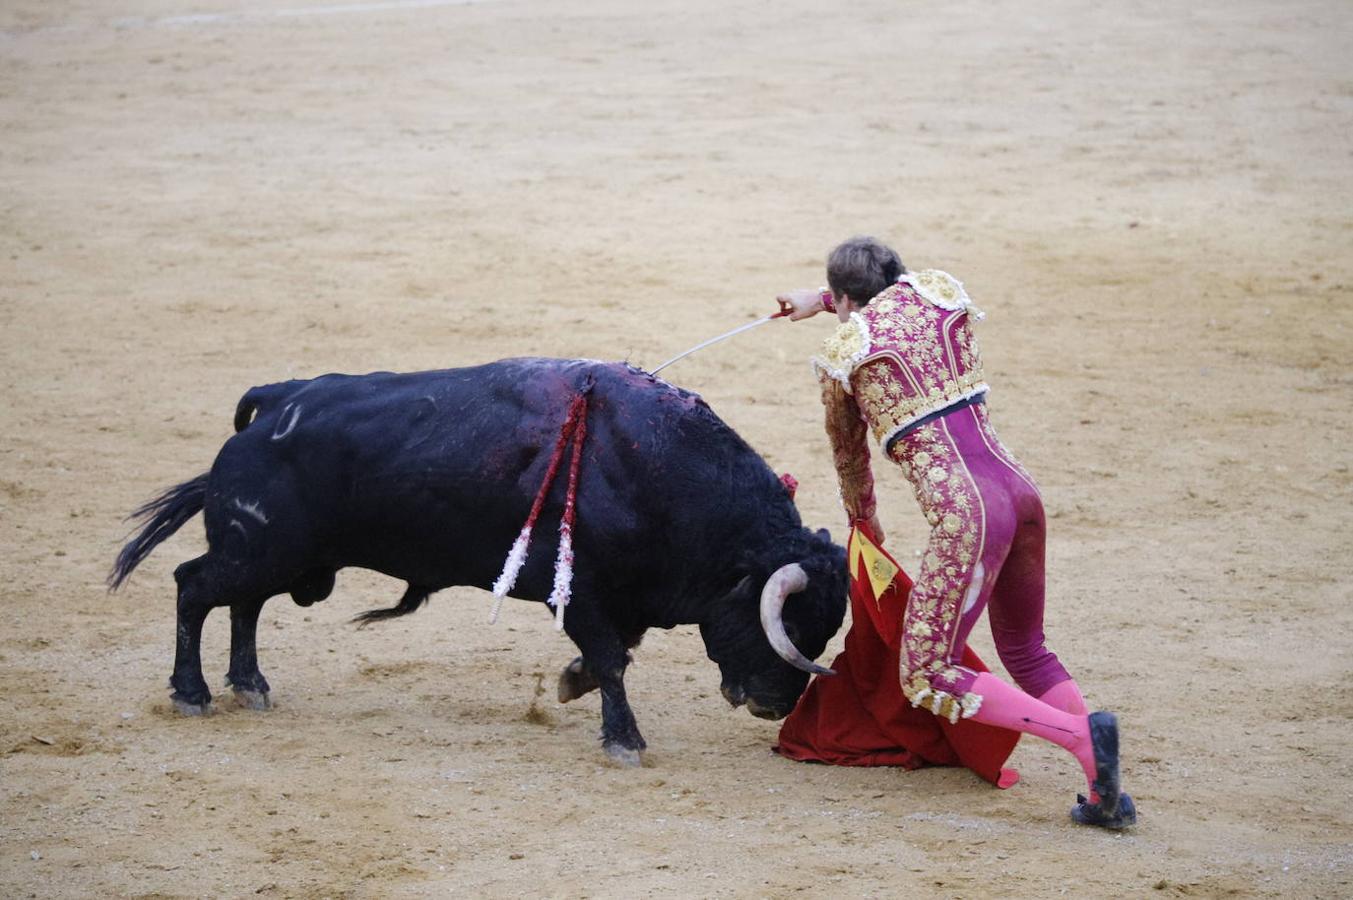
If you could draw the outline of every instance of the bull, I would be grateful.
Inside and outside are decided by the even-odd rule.
[[[398,604],[357,616],[362,624],[413,613],[436,591],[456,585],[490,588],[533,505],[560,434],[561,416],[582,391],[588,394],[587,430],[576,493],[572,593],[563,627],[580,653],[559,676],[558,697],[563,703],[600,688],[603,749],[615,761],[633,766],[646,746],[624,692],[623,674],[646,629],[697,623],[709,658],[719,666],[723,697],[762,718],[781,718],[795,706],[819,655],[842,624],[848,589],[844,550],[825,532],[803,527],[788,489],[759,456],[697,396],[628,365],[579,360],[514,359],[473,367],[407,374],[327,375],[252,388],[238,402],[234,429],[208,472],[165,491],[132,514],[144,526],[122,548],[108,581],[115,591],[158,544],[203,511],[208,551],[176,567],[177,635],[171,697],[181,713],[205,713],[212,697],[201,671],[200,637],[210,610],[228,605],[232,622],[228,684],[244,705],[266,709],[271,688],[259,668],[254,635],[264,602],[284,592],[305,607],[327,598],[344,566],[372,569],[408,583]],[[536,536],[509,596],[543,603],[552,584],[565,489],[562,478],[546,492]]]

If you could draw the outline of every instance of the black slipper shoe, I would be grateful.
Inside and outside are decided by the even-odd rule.
[[[1092,788],[1098,798],[1098,805],[1104,814],[1111,817],[1117,813],[1120,791],[1119,750],[1118,726],[1116,716],[1109,712],[1094,712],[1089,715],[1089,728],[1096,767],[1096,779]]]

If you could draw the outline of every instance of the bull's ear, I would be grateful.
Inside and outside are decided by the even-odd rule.
[[[825,528],[817,529],[816,535],[824,541],[828,543],[832,543],[832,538],[830,532]]]

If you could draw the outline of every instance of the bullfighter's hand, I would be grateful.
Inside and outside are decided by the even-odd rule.
[[[781,313],[788,313],[788,317],[792,322],[813,316],[824,309],[819,291],[815,289],[797,289],[778,295],[776,299],[780,305]]]

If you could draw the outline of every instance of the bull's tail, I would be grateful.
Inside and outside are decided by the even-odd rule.
[[[432,591],[426,587],[410,584],[400,601],[393,607],[368,611],[355,616],[351,621],[362,627],[374,622],[410,614],[416,611],[427,602],[429,596]]]
[[[146,522],[139,533],[123,547],[108,578],[110,592],[117,590],[143,560],[162,542],[173,534],[204,507],[209,473],[203,473],[195,478],[171,488],[142,506],[129,516],[129,520]]]

